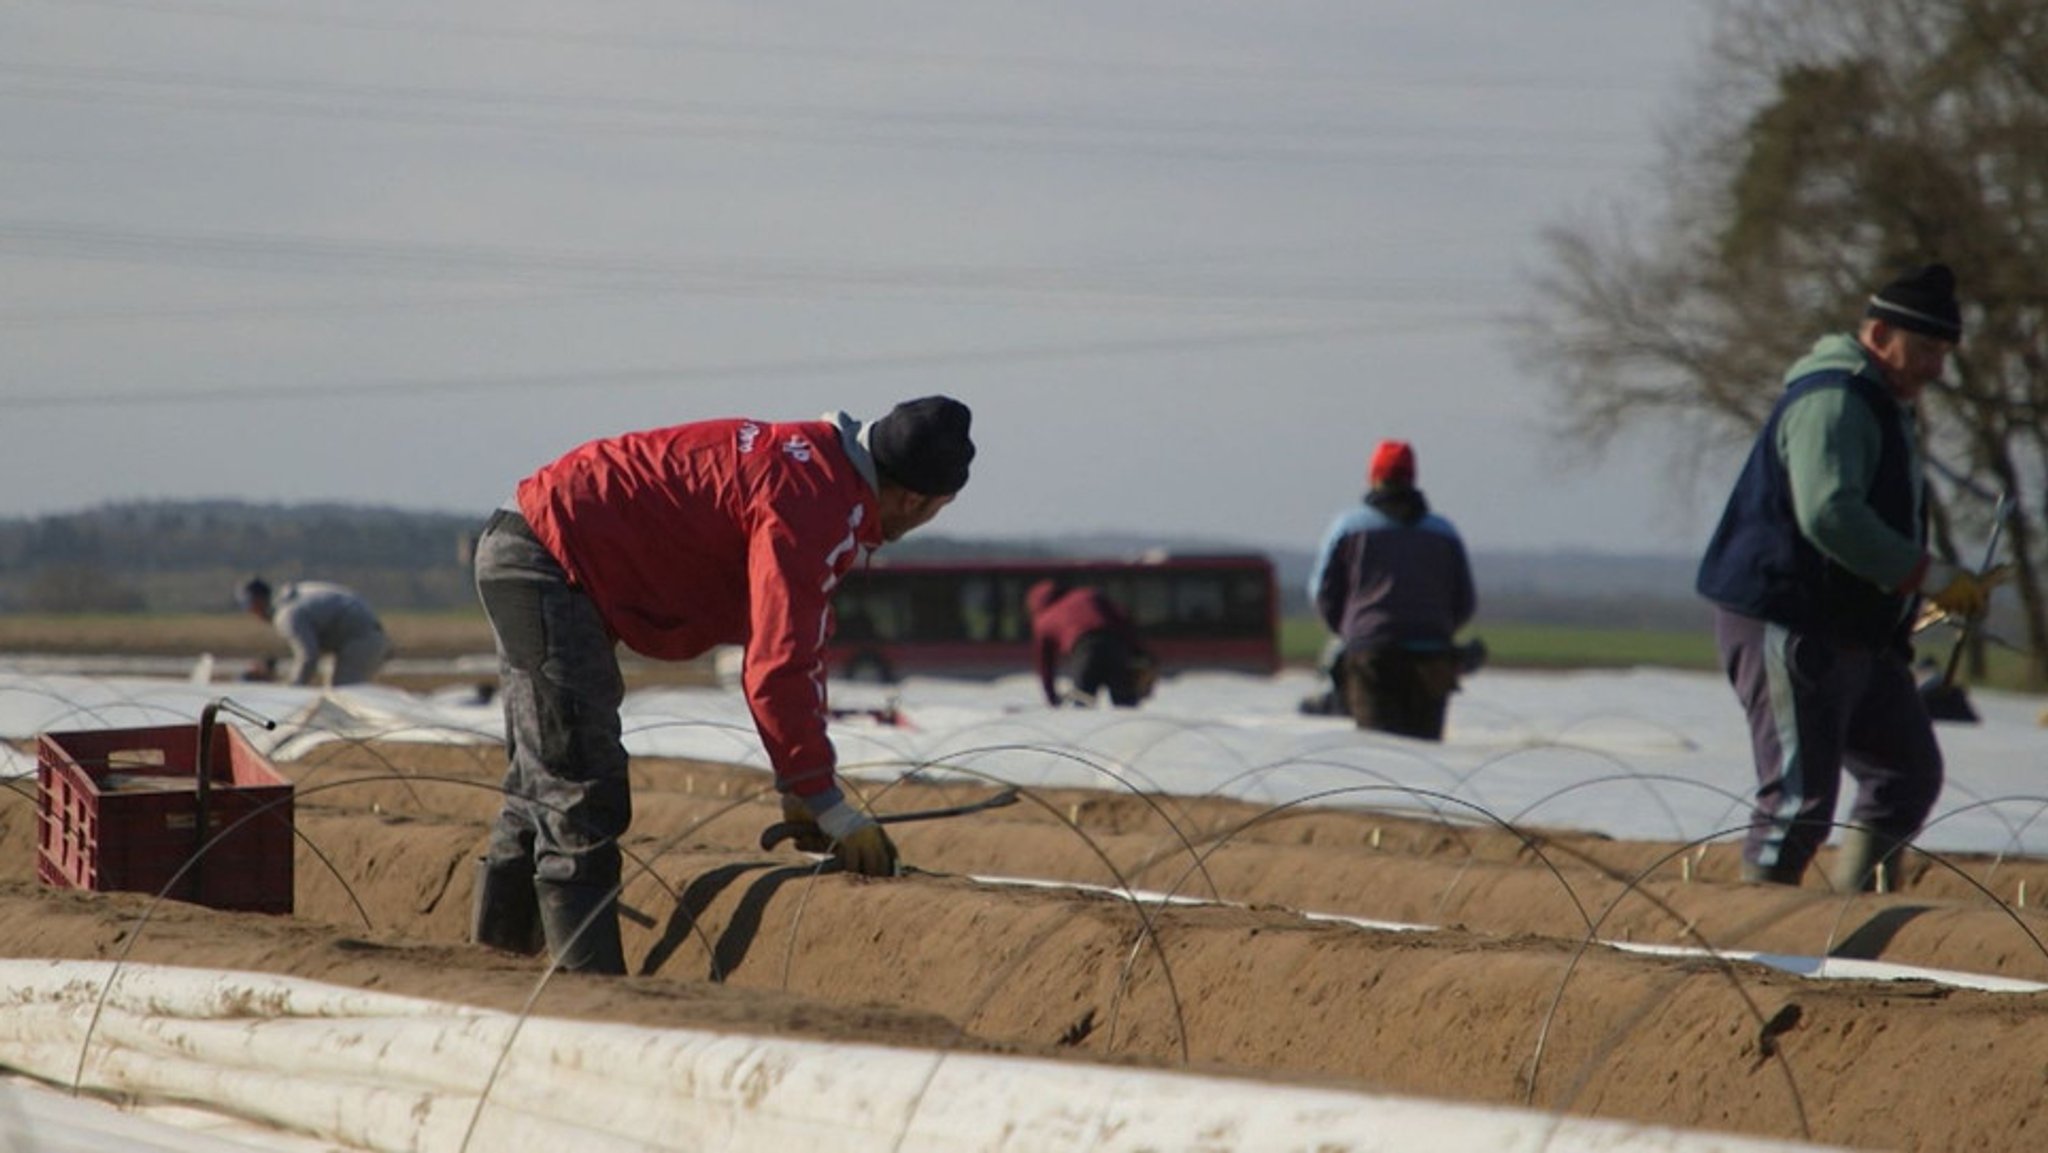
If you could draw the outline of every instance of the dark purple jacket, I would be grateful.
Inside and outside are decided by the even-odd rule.
[[[1338,516],[1327,531],[1307,590],[1327,626],[1351,649],[1396,646],[1422,651],[1450,648],[1457,631],[1470,621],[1476,609],[1476,592],[1462,539],[1448,520],[1430,512],[1422,493],[1412,488],[1384,487],[1368,493],[1363,504]]]

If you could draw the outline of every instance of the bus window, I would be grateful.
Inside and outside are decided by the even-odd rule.
[[[1027,672],[1033,665],[1031,621],[1023,603],[1027,592],[1039,580],[1052,579],[1065,588],[1092,586],[1124,609],[1161,663],[1167,669],[1218,668],[1272,673],[1279,665],[1272,564],[1257,554],[1179,558],[1171,556],[1134,561],[953,561],[865,567],[850,572],[833,597],[839,620],[830,655],[835,670],[880,666],[895,675],[922,672],[983,676]]]
[[[904,614],[899,603],[900,598],[885,588],[870,586],[850,588],[843,585],[834,595],[834,607],[837,620],[835,639],[849,643],[872,640],[891,642],[902,639],[904,634]]]
[[[1030,587],[1040,578],[1030,575],[1006,576],[1001,580],[997,606],[999,618],[993,639],[1004,642],[1023,643],[1031,639],[1032,633],[1029,615],[1025,607],[1025,598]]]
[[[963,637],[965,628],[961,602],[956,581],[943,576],[934,576],[918,580],[911,585],[910,620],[904,639],[932,642],[958,641]]]
[[[962,580],[959,585],[960,611],[965,639],[977,642],[985,642],[998,638],[999,619],[994,581],[984,577],[970,577]]]
[[[1216,633],[1227,617],[1223,579],[1215,576],[1191,574],[1176,581],[1174,614],[1189,635],[1207,635]]]

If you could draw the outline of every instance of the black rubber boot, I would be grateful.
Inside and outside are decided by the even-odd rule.
[[[525,956],[538,955],[545,946],[531,863],[497,864],[485,859],[478,862],[472,916],[472,938],[476,943]]]
[[[560,970],[607,975],[624,975],[625,969],[616,898],[611,886],[540,881],[534,885],[539,899],[540,916],[548,946]]]
[[[1754,884],[1769,884],[1798,887],[1801,883],[1805,869],[1804,865],[1793,867],[1783,864],[1764,866],[1744,859],[1741,866],[1740,877],[1743,882]]]
[[[1843,828],[1837,857],[1829,876],[1831,885],[1838,892],[1897,891],[1899,878],[1898,870],[1903,842],[1886,834],[1860,826]]]

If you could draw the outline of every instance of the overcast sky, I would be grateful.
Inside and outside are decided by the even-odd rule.
[[[973,405],[981,454],[971,486],[937,527],[963,537],[1135,530],[1311,548],[1333,513],[1357,500],[1367,454],[1382,436],[1415,443],[1425,490],[1477,550],[1570,547],[1677,554],[1698,549],[1722,494],[1674,490],[1653,437],[1595,463],[1546,437],[1548,386],[1518,370],[1504,319],[1526,306],[1544,224],[1642,193],[1707,28],[1700,0],[1487,0],[870,2],[272,3],[265,0],[17,0],[0,8],[0,303],[7,441],[0,459],[0,516],[32,515],[130,499],[334,500],[482,514],[535,467],[590,437],[706,417],[810,418],[832,408],[872,417],[903,398],[946,391]]]

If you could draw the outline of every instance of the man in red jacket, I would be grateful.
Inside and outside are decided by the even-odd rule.
[[[847,871],[884,877],[896,871],[896,851],[881,826],[846,800],[835,778],[836,753],[829,739],[823,649],[832,628],[830,594],[859,556],[930,521],[964,486],[974,454],[967,406],[936,395],[903,403],[870,424],[839,414],[813,422],[712,419],[585,443],[524,480],[512,502],[491,517],[477,545],[475,578],[499,648],[509,764],[502,808],[479,867],[473,934],[480,943],[531,954],[544,944],[564,969],[624,973],[616,902],[622,876],[619,840],[631,821],[631,802],[619,712],[624,690],[615,645],[664,661],[694,658],[718,644],[745,645],[743,688],[790,820],[813,827],[798,842],[830,848]]]
[[[1059,707],[1063,702],[1056,685],[1056,665],[1065,660],[1075,703],[1092,704],[1100,690],[1107,689],[1113,706],[1134,707],[1150,694],[1154,681],[1154,664],[1126,613],[1098,589],[1086,586],[1063,590],[1055,580],[1037,581],[1026,593],[1025,604],[1031,620],[1037,669],[1048,706]]]

